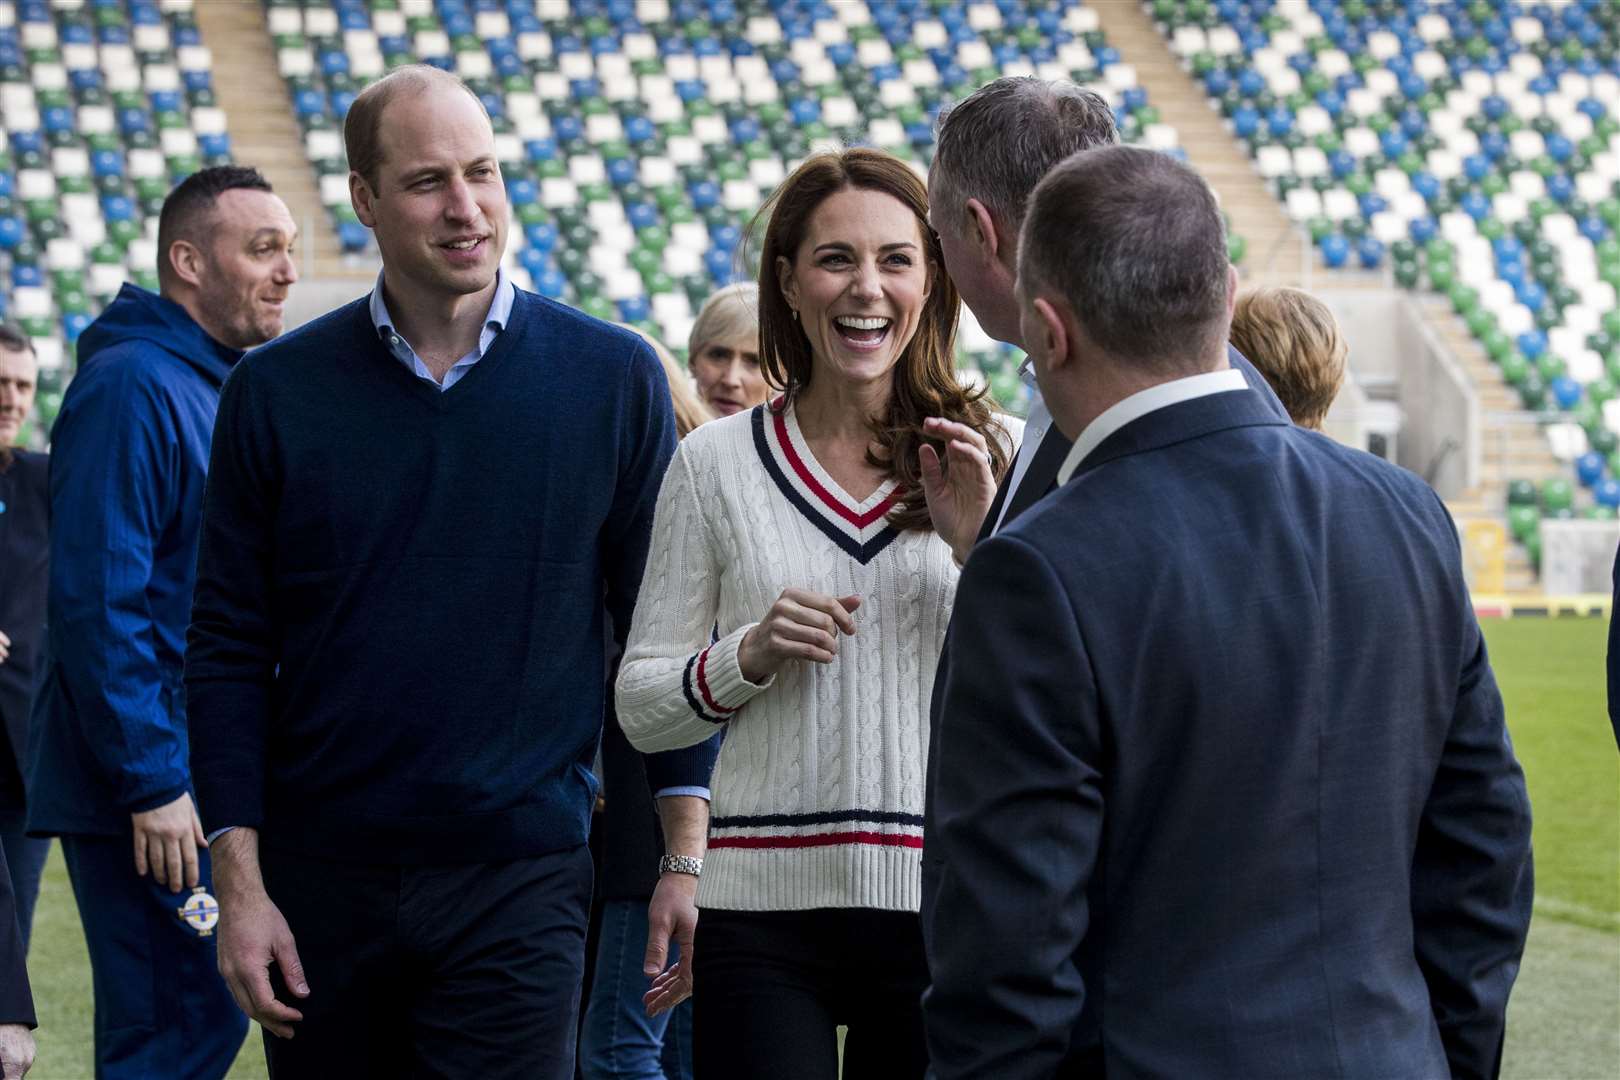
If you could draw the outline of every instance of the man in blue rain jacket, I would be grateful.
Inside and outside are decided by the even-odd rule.
[[[254,169],[221,166],[194,174],[170,193],[159,220],[159,296],[128,284],[78,341],[80,364],[53,430],[50,487],[52,525],[47,671],[31,721],[29,829],[33,835],[59,836],[83,923],[94,976],[97,1078],[216,1078],[225,1075],[246,1034],[246,1023],[217,972],[213,932],[218,916],[201,829],[193,804],[182,674],[185,632],[189,622],[204,483],[220,387],[244,351],[279,334],[286,295],[297,276],[291,254],[296,228],[284,204]]]

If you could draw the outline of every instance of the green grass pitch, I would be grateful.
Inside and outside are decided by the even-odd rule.
[[[1488,622],[1485,629],[1516,746],[1527,775],[1535,817],[1537,910],[1523,967],[1511,1006],[1503,1075],[1514,1080],[1579,1080],[1614,1077],[1620,1064],[1620,760],[1606,715],[1603,664],[1607,628],[1604,620],[1521,620]],[[41,1022],[38,1062],[31,1076],[47,1080],[78,1080],[92,1075],[90,973],[72,896],[58,852],[53,852],[40,900],[31,969]],[[256,1029],[229,1076],[256,1079],[266,1075]]]

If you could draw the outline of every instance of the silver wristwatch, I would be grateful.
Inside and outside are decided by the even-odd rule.
[[[658,870],[660,874],[672,872],[690,875],[696,877],[701,875],[703,864],[703,858],[685,855],[666,855],[660,858],[658,865]]]

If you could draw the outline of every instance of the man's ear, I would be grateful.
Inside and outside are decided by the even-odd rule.
[[[1235,311],[1235,305],[1238,295],[1239,285],[1238,272],[1235,266],[1229,264],[1227,274],[1226,314],[1229,325]]]
[[[969,234],[975,238],[989,261],[997,260],[999,253],[1005,245],[999,233],[993,216],[985,205],[977,199],[969,198],[965,206],[968,216]]]
[[[792,272],[792,263],[784,256],[777,256],[776,267],[779,287],[783,295],[791,307],[796,311],[798,307],[798,287]]]
[[[351,171],[349,175],[349,186],[352,206],[361,223],[368,228],[374,228],[375,218],[373,206],[375,195],[367,181],[356,171]]]
[[[170,267],[176,278],[193,287],[199,287],[202,277],[206,272],[206,258],[202,250],[190,241],[181,239],[172,242],[166,255]]]
[[[1055,304],[1044,298],[1036,298],[1032,306],[1039,321],[1040,346],[1044,351],[1045,367],[1048,372],[1062,369],[1070,363],[1069,348],[1071,336],[1064,314]]]

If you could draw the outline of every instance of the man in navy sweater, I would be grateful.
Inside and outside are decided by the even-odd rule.
[[[639,337],[512,286],[499,269],[509,213],[488,116],[467,86],[435,69],[413,65],[372,84],[353,102],[345,126],[354,209],[376,235],[384,267],[375,291],[247,356],[224,390],[206,504],[186,680],[199,804],[212,844],[221,906],[220,967],[240,1006],[264,1025],[271,1074],[571,1078],[591,875],[585,840],[596,786],[591,770],[604,712],[604,612],[622,644],[643,568],[658,488],[676,440],[672,409],[659,361]],[[652,783],[705,785],[713,749],[698,749]]]

